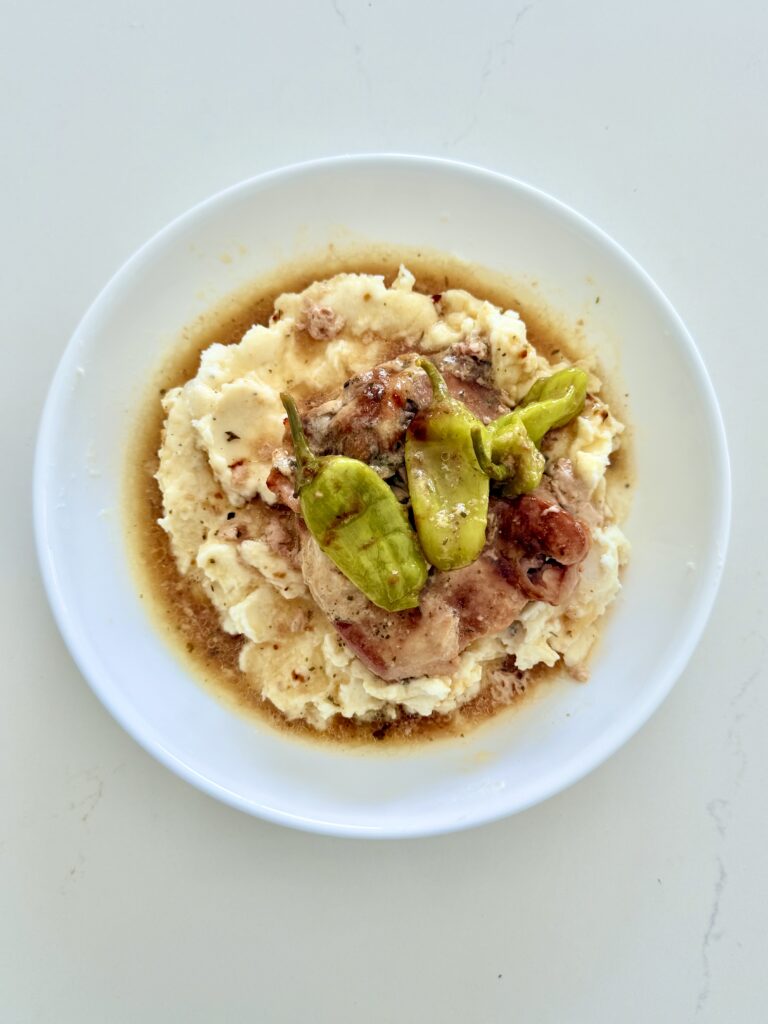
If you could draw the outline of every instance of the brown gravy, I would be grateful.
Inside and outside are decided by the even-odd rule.
[[[128,535],[140,591],[155,624],[198,679],[231,706],[291,735],[316,741],[392,748],[400,743],[461,736],[511,704],[515,705],[546,679],[563,673],[562,668],[529,671],[526,693],[513,699],[493,694],[490,687],[450,715],[413,716],[391,724],[356,724],[337,716],[323,733],[302,722],[288,722],[270,702],[253,691],[237,664],[243,639],[226,634],[219,625],[217,613],[197,584],[179,577],[166,535],[156,522],[162,514],[162,498],[155,478],[163,419],[160,396],[195,375],[200,353],[212,343],[235,344],[253,324],[267,324],[276,298],[284,292],[301,291],[314,280],[345,271],[382,274],[390,284],[402,262],[415,274],[418,290],[432,295],[450,288],[463,288],[504,308],[516,309],[526,323],[529,340],[547,357],[575,359],[588,352],[584,321],[568,322],[538,301],[536,282],[512,282],[500,275],[445,255],[410,249],[340,252],[332,247],[320,256],[279,269],[240,294],[234,295],[182,330],[180,337],[155,374],[137,416],[137,430],[128,451],[124,509]],[[628,504],[631,481],[631,439],[628,431],[609,471],[610,500],[620,521]],[[606,381],[603,392],[617,415],[626,422],[626,394]]]

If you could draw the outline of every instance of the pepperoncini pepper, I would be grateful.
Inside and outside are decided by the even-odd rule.
[[[485,544],[489,496],[489,479],[479,466],[473,450],[472,430],[481,423],[464,404],[452,398],[440,373],[429,360],[422,358],[416,362],[428,375],[433,389],[433,400],[429,407],[418,413],[408,428],[405,446],[405,460],[411,504],[419,540],[428,561],[439,570],[454,570],[469,564],[479,556]]]
[[[585,402],[588,380],[587,372],[578,367],[568,367],[535,382],[515,410],[520,416],[532,441],[538,447],[547,431],[566,425],[582,411]]]
[[[585,401],[588,379],[586,372],[578,367],[570,367],[535,382],[515,409],[496,420],[487,427],[477,426],[472,433],[473,447],[479,464],[485,473],[493,479],[507,481],[506,493],[511,496],[532,491],[540,484],[546,460],[538,449],[547,431],[566,425],[582,411]]]
[[[497,432],[481,426],[475,427],[472,432],[472,441],[476,457],[481,469],[491,478],[498,481],[508,481],[504,492],[509,496],[530,492],[540,485],[546,460],[531,439],[521,418],[513,415],[505,418],[506,422],[503,428]]]
[[[360,461],[343,456],[316,457],[309,448],[294,399],[283,393],[281,397],[287,413],[297,462],[296,489],[305,523],[320,547],[346,577],[376,605],[389,611],[400,611],[418,606],[420,593],[427,579],[428,568],[406,510],[386,483],[371,467]]]

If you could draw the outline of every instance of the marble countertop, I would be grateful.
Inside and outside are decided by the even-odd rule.
[[[272,4],[72,0],[7,6],[0,48],[2,249],[4,490],[0,700],[0,1020],[65,1024],[186,1021],[543,1022],[762,1022],[768,1018],[765,972],[768,733],[766,593],[768,478],[758,440],[768,369],[762,314],[768,229],[767,10],[763,4],[566,2],[482,3],[357,0]],[[734,477],[734,527],[723,585],[704,639],[668,701],[631,742],[585,781],[530,811],[475,831],[429,840],[365,843],[300,834],[251,819],[199,793],[156,763],[122,732],[85,685],[56,631],[38,578],[30,516],[31,468],[36,427],[49,378],[78,319],[110,275],[150,234],[207,194],[266,169],[316,156],[384,150],[448,156],[487,166],[536,185],[586,214],[632,252],[666,292],[697,340],[717,390],[728,431]]]

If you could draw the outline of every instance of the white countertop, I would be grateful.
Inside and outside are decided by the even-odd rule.
[[[0,706],[0,1021],[66,1023],[264,1021],[467,1022],[762,1022],[768,1018],[765,970],[768,746],[767,481],[765,457],[758,445],[768,386],[765,329],[768,131],[767,8],[761,4],[581,2],[328,2],[70,2],[6,5],[0,46],[2,255],[4,492]],[[604,227],[647,268],[686,320],[710,369],[727,425],[734,476],[734,529],[723,585],[704,640],[668,701],[628,745],[586,780],[534,810],[476,831],[424,841],[365,843],[303,835],[253,820],[202,795],[153,761],[108,716],[77,672],[54,626],[38,576],[30,518],[31,463],[37,422],[49,379],[72,330],[103,282],[150,234],[207,194],[265,169],[319,155],[377,150],[429,153],[486,165],[548,190]]]

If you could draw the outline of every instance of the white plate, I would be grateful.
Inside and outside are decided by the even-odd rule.
[[[374,836],[422,835],[467,827],[528,807],[581,778],[625,742],[661,703],[693,652],[713,603],[725,555],[730,505],[729,469],[722,422],[706,371],[686,329],[658,288],[625,252],[584,218],[535,189],[484,170],[440,160],[400,156],[362,156],[319,161],[264,175],[219,194],[178,219],[143,247],[112,279],[83,319],[67,348],[51,386],[40,429],[35,471],[35,523],[43,577],[58,624],[82,672],[113,715],[149,752],[195,785],[243,810],[283,824],[329,833]],[[610,337],[620,339],[620,371],[629,389],[638,481],[627,530],[634,549],[624,590],[610,619],[587,686],[566,681],[467,738],[384,757],[353,755],[293,741],[228,711],[189,676],[149,623],[130,572],[118,508],[125,444],[135,420],[135,408],[164,343],[214,301],[287,259],[344,237],[445,250],[497,270],[538,279],[545,297],[574,319],[590,309],[587,327],[599,353],[613,366]]]

